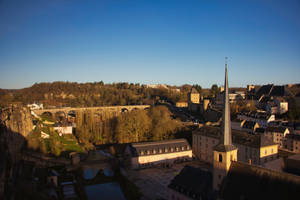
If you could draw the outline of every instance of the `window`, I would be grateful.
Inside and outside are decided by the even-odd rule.
[[[139,154],[144,155],[144,152],[142,151],[139,152],[141,153]]]
[[[174,150],[173,146],[172,148],[171,146],[171,152],[175,151]]]
[[[179,151],[179,147],[176,147],[176,151]]]
[[[154,154],[156,154],[156,150],[154,148],[153,153]]]
[[[150,154],[150,150],[147,150],[147,154],[149,155]]]
[[[165,148],[165,152],[168,152],[168,148]]]
[[[159,153],[162,153],[162,149],[159,149]]]
[[[222,162],[222,154],[219,154],[219,162],[223,163]]]
[[[182,152],[184,150],[184,146],[182,146],[181,148]]]
[[[186,149],[189,150],[189,146],[187,146]]]

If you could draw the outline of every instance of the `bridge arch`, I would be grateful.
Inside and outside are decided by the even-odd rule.
[[[67,117],[76,117],[76,111],[74,110],[70,110],[67,115],[69,116]]]
[[[130,111],[126,108],[122,108],[121,111],[123,113]]]
[[[46,111],[42,113],[41,116],[42,118],[52,120],[53,119],[53,115],[52,112]]]
[[[57,111],[55,114],[55,120],[62,121],[65,119],[66,119],[66,113],[63,111]]]

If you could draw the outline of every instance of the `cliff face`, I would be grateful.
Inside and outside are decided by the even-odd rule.
[[[11,107],[6,109],[2,109],[0,112],[0,122],[8,129],[13,132],[18,133],[25,137],[32,131],[32,127],[33,127],[31,115],[29,109],[24,107],[18,106],[13,106]]]
[[[26,136],[32,131],[32,121],[30,112],[28,108],[24,108],[20,106],[10,106],[12,107],[0,109],[0,199],[4,199],[4,192],[5,184],[12,181],[12,172],[16,169],[21,157],[20,152],[26,140]]]
[[[10,156],[15,158],[17,160],[16,156],[20,150],[26,140],[25,139],[28,134],[32,131],[33,123],[32,125],[32,120],[30,112],[30,110],[21,106],[12,106],[9,108],[1,109],[0,112],[0,151],[9,153]]]

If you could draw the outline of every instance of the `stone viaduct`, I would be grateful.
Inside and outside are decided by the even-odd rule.
[[[112,106],[92,107],[78,107],[80,108],[64,107],[60,108],[48,109],[34,110],[34,112],[35,114],[40,116],[41,115],[44,113],[49,113],[53,116],[55,116],[57,114],[63,114],[66,116],[69,114],[76,114],[76,111],[94,111],[97,113],[108,112],[113,114],[116,115],[121,113],[130,111],[138,109],[149,109],[150,107],[150,105],[129,105],[125,106]]]

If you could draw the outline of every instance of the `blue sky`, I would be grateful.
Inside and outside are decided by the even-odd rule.
[[[229,83],[231,87],[244,86],[251,84],[262,84],[273,83],[277,84],[300,83],[300,0],[218,0],[199,0],[195,1],[157,0],[150,1],[142,0],[108,0],[104,1],[80,0],[0,0],[0,88],[19,88],[28,87],[37,82],[67,81],[92,82],[102,80],[106,83],[117,82],[129,82],[150,84],[163,83],[174,85],[191,84],[198,84],[206,88],[214,84],[222,85],[224,80],[224,57],[228,56],[229,74]]]

